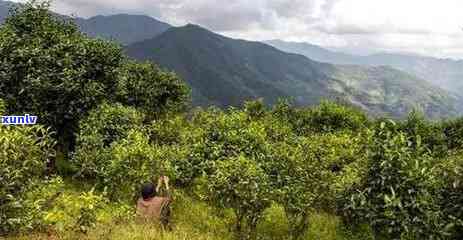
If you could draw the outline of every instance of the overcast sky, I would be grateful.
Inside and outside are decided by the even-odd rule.
[[[53,10],[60,13],[88,17],[100,14],[129,13],[149,15],[174,25],[182,25],[188,23],[195,23],[222,34],[233,37],[254,40],[280,39],[294,41],[304,41],[328,47],[369,51],[407,52],[442,57],[463,58],[463,0],[457,0],[271,0],[53,0]]]

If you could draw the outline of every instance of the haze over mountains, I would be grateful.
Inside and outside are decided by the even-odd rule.
[[[383,53],[375,54],[367,56],[357,56],[328,50],[319,46],[306,43],[289,42],[278,40],[273,40],[265,42],[283,51],[300,54],[312,59],[318,61],[336,64],[351,64],[371,66],[376,66],[387,65],[409,73],[432,83],[456,94],[461,94],[463,91],[463,60],[441,59],[430,57],[414,55]]]
[[[147,16],[120,14],[109,16],[98,16],[87,19],[75,18],[76,23],[87,35],[116,41],[125,46],[128,55],[139,60],[151,60],[177,73],[186,80],[193,90],[193,104],[204,106],[213,104],[224,107],[241,105],[245,100],[263,98],[267,103],[272,104],[282,97],[292,98],[297,105],[307,105],[314,104],[325,98],[336,98],[349,102],[375,115],[388,115],[401,118],[414,108],[420,108],[429,116],[434,118],[452,116],[460,113],[459,105],[462,101],[458,94],[442,90],[439,86],[451,88],[457,86],[458,70],[463,73],[463,69],[433,58],[424,58],[427,65],[411,56],[383,55],[364,57],[332,52],[313,45],[288,43],[276,41],[267,43],[275,46],[280,49],[262,43],[233,39],[222,36],[195,25],[189,25],[182,27],[174,27]],[[0,21],[12,5],[0,0]],[[335,65],[330,63],[343,64],[357,64],[365,66],[343,65]],[[393,68],[379,65],[389,65],[407,72],[400,71]],[[427,81],[416,76],[427,77]],[[429,82],[439,83],[436,87]],[[425,71],[430,70],[434,75]]]

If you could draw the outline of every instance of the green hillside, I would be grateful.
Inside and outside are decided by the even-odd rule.
[[[181,75],[193,89],[193,104],[200,105],[238,106],[248,99],[263,98],[268,103],[274,103],[279,97],[292,97],[297,105],[310,105],[318,103],[322,98],[340,98],[363,108],[372,114],[387,114],[397,117],[402,116],[414,108],[419,108],[432,117],[450,116],[456,113],[454,106],[457,100],[444,91],[408,74],[390,68],[376,67],[340,66],[313,61],[301,55],[286,53],[261,43],[228,38],[214,33],[195,25],[188,25],[184,27],[172,28],[155,38],[128,46],[125,50],[129,56],[139,60],[151,60]]]

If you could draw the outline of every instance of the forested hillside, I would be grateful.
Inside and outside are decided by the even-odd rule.
[[[168,69],[176,72],[185,79],[192,88],[194,105],[240,106],[245,100],[263,98],[266,103],[274,104],[281,97],[293,98],[296,105],[301,106],[316,104],[322,99],[341,99],[361,108],[373,115],[388,115],[394,117],[403,117],[414,108],[421,109],[427,116],[435,118],[455,115],[458,111],[459,99],[451,94],[409,74],[387,67],[375,67],[341,66],[317,62],[300,55],[286,53],[262,43],[231,39],[214,33],[195,25],[188,25],[184,27],[172,28],[155,38],[130,45],[125,49],[128,55],[139,60],[151,60]]]

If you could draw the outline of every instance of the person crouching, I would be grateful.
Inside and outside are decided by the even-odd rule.
[[[158,183],[155,189],[154,183],[147,183],[142,186],[141,193],[141,198],[138,199],[137,204],[137,214],[142,220],[150,222],[155,222],[160,223],[163,229],[170,230],[170,205],[172,201],[169,186],[169,178],[166,176],[162,176],[158,179]],[[161,196],[160,191],[163,184],[164,184],[166,189],[165,196]]]

